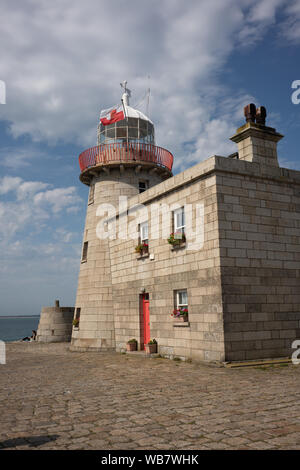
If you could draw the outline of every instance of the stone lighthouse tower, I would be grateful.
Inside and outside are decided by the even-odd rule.
[[[71,343],[71,350],[83,350],[92,349],[101,351],[115,349],[115,325],[112,292],[109,239],[97,238],[96,228],[100,219],[97,215],[97,209],[100,205],[107,204],[118,208],[120,196],[132,197],[163,181],[171,176],[173,157],[171,153],[164,149],[155,145],[155,135],[153,122],[149,118],[129,104],[130,92],[127,88],[127,81],[120,84],[124,90],[120,105],[105,111],[101,113],[98,128],[97,146],[87,149],[79,155],[80,175],[80,181],[90,187],[89,191],[85,227],[83,237],[82,251]]]

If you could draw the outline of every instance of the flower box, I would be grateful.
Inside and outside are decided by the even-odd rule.
[[[176,322],[188,322],[188,308],[186,307],[180,307],[174,309],[172,314],[171,315]]]
[[[149,250],[149,248],[148,244],[144,243],[142,244],[140,244],[135,247],[135,251],[140,255],[138,256],[142,256],[148,254]]]
[[[188,320],[188,316],[187,314],[185,315],[174,316],[174,321],[179,322],[187,322]]]
[[[184,246],[186,242],[186,238],[185,233],[179,232],[171,233],[167,241],[168,241],[169,244],[172,245],[172,249],[178,248]]]

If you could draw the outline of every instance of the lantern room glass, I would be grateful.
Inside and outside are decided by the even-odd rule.
[[[132,141],[147,144],[155,144],[154,127],[152,123],[147,120],[145,120],[138,118],[128,118],[127,120],[125,119],[116,123],[105,126],[100,123],[98,127],[98,144],[105,144],[129,142]]]

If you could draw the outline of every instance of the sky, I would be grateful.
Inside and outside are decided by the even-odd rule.
[[[153,0],[149,2],[142,0],[51,0],[1,0],[0,48],[0,78],[6,85],[6,104],[0,104],[0,315],[18,315],[39,314],[42,305],[53,305],[55,299],[60,299],[61,305],[74,307],[88,192],[88,188],[79,181],[78,155],[85,149],[95,145],[100,110],[111,107],[121,100],[120,82],[126,79],[132,92],[131,105],[139,102],[149,86],[151,90],[149,114],[155,125],[157,145],[168,149],[174,156],[174,174],[215,154],[226,156],[237,149],[229,139],[244,121],[243,107],[250,102],[267,107],[267,124],[286,136],[278,145],[280,166],[300,170],[299,142],[300,138],[300,106],[292,102],[292,82],[300,79],[300,0]]]

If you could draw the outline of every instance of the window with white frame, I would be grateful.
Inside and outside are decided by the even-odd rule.
[[[174,316],[187,315],[188,315],[188,300],[187,289],[183,289],[179,290],[175,290],[174,293],[174,303],[175,305]]]
[[[185,219],[184,207],[179,208],[173,211],[173,227],[174,237],[180,239],[181,239],[183,243],[185,240]]]
[[[139,227],[140,228],[139,233],[140,243],[143,244],[147,244],[148,246],[148,240],[149,242],[148,235],[148,221],[141,223]]]
[[[182,289],[184,290],[178,290],[177,289],[175,298],[176,304],[176,308],[181,308],[188,307],[188,302],[187,289]]]

